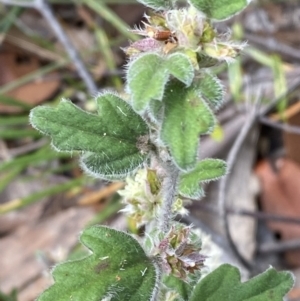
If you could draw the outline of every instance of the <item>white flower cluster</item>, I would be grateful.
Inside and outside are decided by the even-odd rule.
[[[126,185],[124,189],[118,192],[123,198],[123,202],[126,206],[121,212],[127,213],[130,218],[135,222],[137,228],[149,222],[155,220],[158,214],[158,211],[161,205],[162,199],[159,180],[156,175],[155,171],[147,169],[140,169],[136,174],[135,178],[126,178]]]

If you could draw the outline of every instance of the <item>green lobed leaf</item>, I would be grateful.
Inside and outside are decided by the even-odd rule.
[[[135,136],[141,136],[147,134],[148,128],[146,124],[140,116],[134,112],[129,104],[125,101],[116,95],[112,93],[106,93],[97,97],[96,101],[98,109],[98,113],[101,118],[103,124],[109,125],[109,130],[111,135],[122,138],[131,139],[136,142]]]
[[[198,95],[194,86],[187,87],[183,84],[173,79],[168,86],[163,101],[165,105],[164,114],[164,118],[162,126],[161,138],[165,144],[169,147],[172,158],[177,166],[184,171],[188,171],[192,169],[196,166],[199,140],[199,135],[209,133],[213,128],[215,124],[214,115],[203,100]]]
[[[131,108],[126,102],[114,94],[108,93],[100,95],[97,99],[97,103],[99,111],[99,116],[85,112],[67,100],[62,100],[56,108],[41,106],[36,108],[31,111],[30,120],[32,125],[43,133],[47,135],[51,136],[53,145],[57,150],[70,152],[78,151],[83,153],[82,160],[82,165],[85,170],[93,174],[105,178],[111,178],[120,179],[126,176],[130,172],[138,168],[147,158],[147,141],[148,129],[146,124]]]
[[[180,300],[184,301],[188,301],[193,287],[186,282],[177,277],[170,275],[163,277],[163,282],[167,288],[171,290],[176,292],[179,296]]]
[[[206,72],[201,75],[201,76],[198,80],[196,85],[198,90],[200,94],[213,109],[217,109],[222,105],[224,97],[224,90],[222,85],[218,78],[215,76]]]
[[[271,301],[282,301],[283,298],[292,287],[294,282],[293,275],[289,272],[278,272],[273,268],[269,268],[268,270],[244,283],[241,283],[239,269],[228,264],[224,264],[209,274],[200,281],[195,288],[189,301]]]
[[[214,66],[215,66],[219,63],[218,59],[211,57],[207,55],[202,52],[196,54],[197,61],[199,68],[208,68]]]
[[[148,53],[143,55],[132,62],[129,66],[127,79],[128,81],[128,90],[132,97],[132,105],[135,111],[140,112],[145,110],[150,100],[154,99],[161,100],[163,97],[165,86],[169,78],[169,74],[167,69],[164,63],[164,59],[157,54],[152,53]]]
[[[195,6],[198,10],[202,11],[208,18],[211,18],[217,20],[222,20],[227,19],[244,9],[249,4],[251,0],[196,0],[189,0],[191,4]]]
[[[152,121],[156,122],[155,123],[159,124],[162,122],[163,118],[163,116],[164,106],[162,102],[157,100],[151,100],[149,104],[148,111],[150,117]]]
[[[144,155],[137,155],[136,149],[132,148],[133,149],[128,148],[126,154],[121,154],[121,156],[116,152],[112,149],[111,151],[100,154],[86,153],[80,157],[80,165],[84,171],[93,176],[97,177],[111,181],[115,181],[124,179],[138,169],[142,164],[145,160]]]
[[[156,268],[137,241],[132,237],[126,233],[102,226],[93,226],[83,231],[80,239],[83,244],[91,250],[93,254],[80,260],[66,262],[60,265],[56,266],[52,273],[55,281],[53,285],[40,295],[37,301],[59,301],[82,300],[96,301],[103,300],[118,301],[122,300],[130,301],[153,300],[155,294],[156,288],[157,275]]]
[[[226,174],[226,162],[222,160],[216,159],[205,159],[197,163],[196,167],[190,172],[181,174],[179,182],[179,193],[184,196],[190,198],[198,199],[204,196],[204,192],[201,183],[216,180]]]
[[[149,108],[149,103],[153,100],[157,100],[161,101],[163,97],[166,85],[169,79],[170,75],[172,75],[180,81],[184,83],[188,86],[190,86],[194,77],[194,68],[188,56],[182,53],[175,53],[165,57],[159,55],[154,53],[149,53],[141,56],[129,64],[128,75],[128,91],[132,97],[132,105],[135,111],[142,112],[147,108]]]
[[[155,10],[161,10],[167,8],[167,2],[169,1],[163,0],[136,0],[139,2]]]
[[[188,86],[190,86],[194,78],[194,68],[189,58],[185,55],[181,53],[175,53],[168,56],[168,57],[166,61],[166,65],[170,73],[171,74],[180,81],[184,83]]]

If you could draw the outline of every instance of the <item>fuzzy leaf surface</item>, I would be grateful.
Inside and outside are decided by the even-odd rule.
[[[196,55],[197,61],[199,68],[208,68],[214,66],[218,64],[218,60],[215,58],[209,56],[203,53],[197,53]]]
[[[176,292],[180,297],[177,299],[175,300],[188,301],[192,290],[192,286],[182,280],[181,279],[171,275],[170,275],[168,276],[163,277],[163,282],[166,286],[169,289]]]
[[[200,281],[195,288],[189,301],[271,301],[282,301],[287,292],[292,288],[294,281],[292,274],[289,272],[277,272],[273,267],[246,282],[241,283],[239,269],[228,264],[224,264],[209,274]]]
[[[160,124],[163,118],[163,114],[164,106],[162,102],[157,100],[151,100],[149,104],[148,110],[150,118],[155,122],[155,123]]]
[[[132,105],[135,111],[140,112],[145,110],[147,106],[151,99],[161,100],[163,97],[164,90],[169,77],[169,73],[164,63],[164,59],[160,56],[156,54],[150,53],[142,56],[138,58],[129,65],[128,74],[128,90],[132,97]]]
[[[81,242],[93,252],[93,254],[80,260],[66,262],[55,267],[53,274],[55,283],[43,293],[37,300],[40,301],[59,301],[82,300],[97,301],[105,299],[112,301],[127,300],[129,301],[152,300],[153,291],[155,290],[156,276],[156,272],[155,267],[137,241],[129,235],[123,232],[101,226],[92,226],[84,231],[80,238]]]
[[[180,81],[184,83],[188,86],[190,86],[193,80],[194,76],[194,68],[189,58],[185,55],[181,53],[174,53],[168,57],[166,61],[166,65],[170,73]]]
[[[131,63],[129,64],[128,75],[128,91],[132,96],[132,105],[135,111],[142,112],[151,105],[149,105],[151,100],[157,100],[161,101],[170,75],[172,75],[180,81],[184,83],[188,86],[190,86],[194,77],[194,68],[188,56],[182,53],[176,53],[172,54],[166,58],[154,53],[149,53],[141,56]]]
[[[181,170],[186,171],[193,169],[196,165],[199,140],[199,135],[209,133],[213,128],[215,124],[214,116],[206,104],[199,96],[193,86],[188,87],[174,79],[168,86],[163,101],[165,105],[164,112],[164,118],[162,128],[161,138],[165,144],[169,147],[171,155],[175,163]]]
[[[186,197],[198,199],[204,195],[203,188],[202,190],[201,182],[207,182],[218,179],[226,174],[226,162],[222,160],[216,159],[205,159],[197,163],[195,169],[190,172],[181,174],[179,182],[179,190],[180,194]]]
[[[46,135],[51,136],[53,145],[57,150],[69,152],[78,151],[83,153],[82,162],[83,168],[88,171],[103,178],[108,178],[112,176],[116,178],[121,178],[129,172],[139,167],[146,159],[147,154],[139,148],[139,142],[143,137],[147,137],[148,129],[145,123],[130,107],[124,100],[113,94],[108,93],[102,95],[97,98],[97,103],[99,112],[98,116],[84,111],[79,108],[67,100],[62,100],[56,108],[41,106],[32,110],[30,118],[32,125]]]
[[[221,83],[217,77],[211,74],[207,73],[203,73],[201,78],[198,80],[197,85],[197,90],[198,90],[200,94],[213,109],[218,109],[222,104],[223,103],[224,91],[223,87]]]
[[[249,4],[251,0],[197,0],[189,0],[191,4],[193,4],[197,9],[201,11],[209,18],[211,18],[217,20],[222,20],[227,19],[236,14],[242,10]]]

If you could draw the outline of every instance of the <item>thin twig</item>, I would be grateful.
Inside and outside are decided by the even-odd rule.
[[[0,2],[6,5],[14,6],[25,7],[31,8],[35,8],[37,0],[27,1],[26,0],[24,1],[20,0],[22,1],[14,0],[1,0]]]
[[[0,164],[2,160],[3,161],[10,160],[11,158],[11,154],[5,142],[1,139],[0,140]]]
[[[271,37],[259,37],[259,36],[255,34],[245,33],[244,37],[252,44],[253,43],[257,44],[264,47],[268,49],[268,50],[275,51],[283,55],[285,55],[297,60],[300,60],[300,54],[298,49],[289,46],[284,44],[277,40]]]
[[[70,58],[74,64],[76,68],[78,73],[86,85],[89,92],[92,96],[97,91],[97,87],[93,79],[87,70],[78,52],[67,35],[65,33],[60,24],[57,20],[53,12],[52,8],[46,0],[19,1],[15,0],[0,0],[3,3],[9,5],[14,5],[24,7],[28,7],[33,8],[39,11],[47,21],[61,43],[64,47]]]
[[[252,266],[242,255],[237,248],[235,244],[231,235],[228,222],[228,218],[226,210],[226,189],[227,185],[230,175],[230,171],[233,167],[237,156],[245,140],[253,126],[257,120],[257,105],[249,116],[240,132],[233,145],[229,153],[227,160],[228,171],[227,175],[222,178],[220,182],[220,185],[218,198],[220,214],[224,223],[224,227],[228,241],[230,246],[237,257],[241,264],[249,270],[251,270]]]
[[[284,123],[280,123],[272,120],[266,117],[261,116],[259,119],[260,122],[267,125],[272,127],[275,128],[282,130],[288,133],[297,134],[299,134],[300,136],[300,127],[291,125]]]
[[[294,239],[296,240],[290,240],[279,242],[273,243],[265,243],[258,247],[258,252],[261,253],[279,253],[294,250],[299,250],[300,248],[300,240],[298,239]]]
[[[270,112],[278,103],[284,99],[285,99],[293,92],[298,88],[300,87],[300,77],[297,77],[294,82],[288,89],[288,91],[287,91],[278,97],[276,98],[266,106],[265,106],[260,110],[259,114],[260,116],[264,116]]]
[[[80,76],[85,83],[90,94],[95,94],[97,87],[93,79],[87,70],[79,54],[57,20],[53,12],[52,8],[46,1],[40,0],[37,8],[48,22],[52,28],[60,42],[62,43],[66,50],[69,56],[73,62]]]
[[[300,224],[300,218],[295,218],[276,214],[272,214],[259,211],[251,211],[243,209],[238,208],[226,207],[225,211],[226,211],[227,214],[232,215],[236,215],[245,216],[259,220],[278,222],[288,223],[293,224]],[[214,207],[210,205],[203,202],[199,202],[196,207],[204,211],[214,215],[219,215],[220,217],[220,211]]]
[[[247,210],[241,209],[227,208],[226,211],[228,214],[235,215],[240,215],[254,218],[258,220],[263,220],[276,222],[280,222],[294,224],[300,224],[300,218],[294,218],[289,216],[285,216],[276,214],[272,214],[263,212],[255,211],[255,212]]]
[[[42,78],[45,75],[67,64],[68,62],[66,59],[65,61],[52,63],[38,69],[37,70],[27,74],[13,81],[1,86],[0,89],[0,94],[4,94],[23,85],[35,80],[38,78]]]
[[[40,148],[50,142],[49,141],[49,140],[45,138],[46,139],[40,139],[34,142],[24,145],[20,147],[12,148],[10,149],[10,153],[11,157],[16,157],[22,155]]]
[[[39,56],[41,58],[46,59],[52,61],[63,62],[64,58],[58,54],[54,53],[53,52],[38,46],[35,44],[27,41],[21,38],[8,34],[6,36],[6,41],[10,42],[12,44],[16,45],[16,46],[34,54]]]

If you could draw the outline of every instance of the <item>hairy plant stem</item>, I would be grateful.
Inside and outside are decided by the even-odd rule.
[[[163,194],[162,210],[161,215],[159,221],[160,230],[164,233],[167,233],[170,227],[171,222],[172,218],[172,208],[175,198],[177,191],[177,187],[179,176],[179,172],[178,170],[172,163],[168,162],[169,163],[165,163],[165,172],[166,174],[162,184]]]

